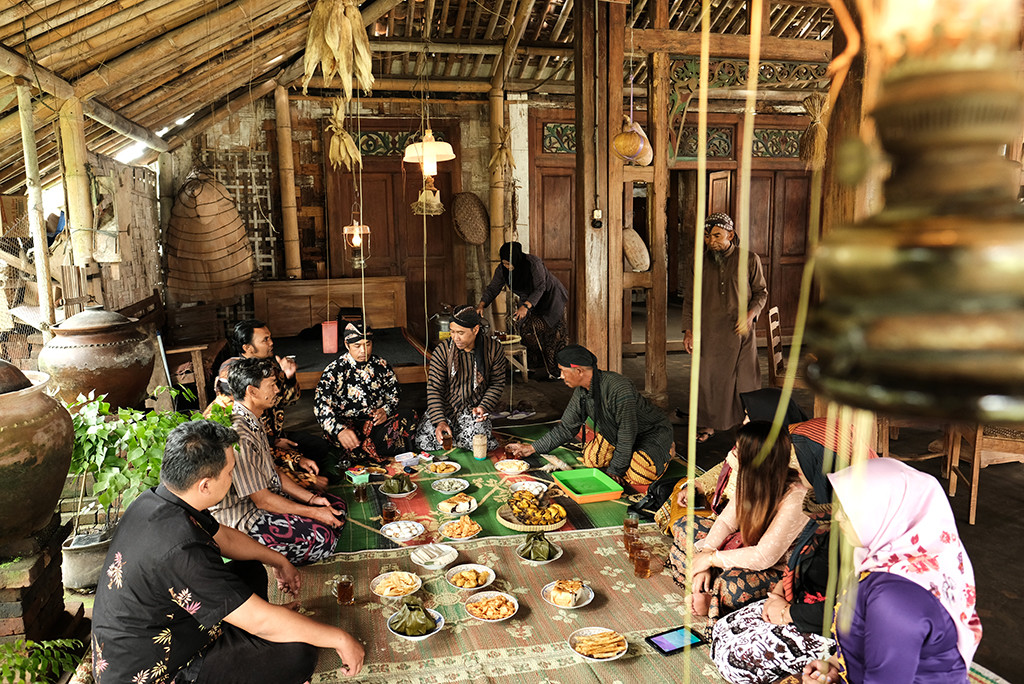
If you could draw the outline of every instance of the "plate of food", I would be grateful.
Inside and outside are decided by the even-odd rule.
[[[519,608],[518,602],[512,595],[497,591],[483,591],[474,594],[467,598],[465,602],[466,611],[473,618],[487,622],[498,622],[506,620],[515,615]]]
[[[426,468],[428,472],[444,477],[448,477],[461,470],[462,466],[458,463],[453,461],[437,461],[429,464]]]
[[[505,474],[519,474],[526,471],[530,466],[526,461],[519,459],[507,459],[495,463],[495,468],[499,471]]]
[[[536,497],[540,497],[548,490],[549,486],[547,483],[535,480],[526,480],[512,483],[509,487],[511,493],[514,493],[518,491],[527,491],[531,493]]]
[[[371,580],[370,585],[371,592],[380,597],[391,598],[406,596],[415,592],[422,586],[422,580],[415,574],[403,571],[394,571],[381,574]]]
[[[431,486],[434,491],[450,494],[458,493],[468,488],[470,483],[466,479],[451,477],[439,479],[432,482]]]
[[[380,493],[390,498],[405,498],[414,494],[417,489],[417,485],[412,482],[408,474],[404,473],[399,473],[380,484],[378,488]]]
[[[427,544],[415,548],[410,555],[412,562],[429,570],[440,570],[456,560],[458,556],[458,551],[454,547],[443,544]]]
[[[461,492],[454,496],[438,503],[437,508],[442,514],[452,516],[472,513],[479,507],[476,498]]]
[[[427,624],[422,627],[409,627],[411,621],[402,609],[393,614],[387,621],[388,630],[397,637],[411,641],[422,641],[440,632],[443,628],[445,623],[443,615],[434,609],[422,608]],[[434,627],[423,634],[408,634],[401,630],[418,632],[427,627],[432,619]]]
[[[468,589],[472,590],[485,588],[495,580],[495,572],[485,565],[473,564],[463,564],[450,568],[445,575],[446,581],[452,586],[459,589]]]
[[[462,515],[459,519],[442,524],[439,528],[439,532],[445,537],[452,540],[464,540],[474,537],[482,531],[482,527],[466,515]]]
[[[420,523],[412,521],[395,521],[386,524],[381,527],[381,533],[390,540],[399,543],[404,543],[422,535],[425,531],[425,527]]]
[[[568,637],[567,641],[571,649],[578,655],[590,661],[608,661],[620,658],[628,651],[628,643],[625,637],[611,629],[600,627],[590,627],[577,630]]]
[[[575,609],[588,605],[593,599],[595,594],[592,588],[579,580],[557,580],[546,585],[542,588],[541,595],[546,602],[558,608]]]
[[[532,566],[538,566],[545,565],[559,559],[563,554],[562,548],[548,541],[546,547],[542,544],[531,543],[529,538],[535,535],[543,535],[543,533],[531,533],[528,537],[527,542],[516,548],[516,555],[526,564]]]

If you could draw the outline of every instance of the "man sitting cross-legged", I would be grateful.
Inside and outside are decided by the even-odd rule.
[[[137,682],[248,684],[263,682],[294,684],[308,681],[317,663],[317,647],[334,648],[343,662],[342,671],[349,675],[359,674],[365,651],[357,640],[340,628],[316,622],[283,606],[268,604],[266,565],[271,567],[281,590],[294,594],[300,589],[300,575],[285,557],[234,529],[218,524],[206,509],[220,501],[231,486],[236,435],[231,429],[210,421],[192,421],[172,430],[165,449],[160,486],[143,493],[123,514],[113,538],[95,600],[92,629],[93,677],[98,684]]]
[[[344,525],[346,508],[344,500],[328,493],[321,495],[310,492],[289,478],[281,478],[274,466],[270,444],[258,418],[265,409],[274,404],[278,391],[274,367],[268,359],[252,359],[240,358],[233,363],[227,376],[234,400],[232,410],[233,426],[239,437],[239,451],[232,485],[221,503],[210,509],[218,522],[239,529],[263,544],[284,554],[293,564],[304,564],[316,562],[332,554],[337,540],[337,530]]]

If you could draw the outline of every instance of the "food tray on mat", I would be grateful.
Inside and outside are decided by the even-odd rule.
[[[553,478],[559,483],[569,497],[580,504],[600,501],[615,500],[620,498],[623,492],[623,487],[597,468],[583,468],[566,471],[557,471],[552,474]]]
[[[496,514],[496,518],[499,523],[508,528],[517,531],[525,532],[552,531],[559,529],[565,525],[567,518],[564,518],[558,522],[545,525],[527,525],[519,522],[508,505],[504,504],[498,510]]]

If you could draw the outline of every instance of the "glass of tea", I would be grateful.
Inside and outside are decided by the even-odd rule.
[[[633,547],[641,543],[639,533],[635,528],[624,532],[624,546],[630,560],[633,560],[634,554]]]
[[[634,511],[628,511],[624,519],[623,526],[624,535],[630,529],[638,530],[639,520],[639,514]]]
[[[395,521],[400,517],[400,513],[396,504],[392,501],[387,501],[382,504],[382,518],[384,523],[389,523]]]
[[[633,555],[634,571],[635,577],[645,579],[651,577],[651,552],[642,542],[634,545],[635,550]]]
[[[450,451],[453,447],[453,443],[452,436],[448,434],[444,434],[442,437],[442,449],[446,451]]]
[[[340,575],[336,581],[334,591],[339,605],[350,605],[354,604],[354,590],[353,577],[350,575]]]

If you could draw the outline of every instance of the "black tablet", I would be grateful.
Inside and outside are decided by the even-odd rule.
[[[682,651],[688,646],[692,647],[704,643],[704,639],[702,637],[685,627],[679,627],[664,632],[646,637],[645,640],[663,655],[670,655]]]

